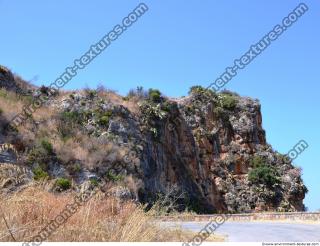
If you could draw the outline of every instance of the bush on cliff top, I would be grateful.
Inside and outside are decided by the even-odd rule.
[[[161,92],[159,90],[155,89],[149,89],[149,94],[148,92],[149,98],[152,102],[159,103],[161,100]]]
[[[198,85],[190,87],[188,94],[191,95],[189,94],[196,93],[201,93],[205,91],[206,89],[204,87]]]
[[[191,95],[191,94],[196,95],[200,95],[205,98],[204,99],[204,101],[207,97],[207,99],[211,99],[215,98],[216,94],[213,90],[209,88],[205,88],[201,86],[197,85],[195,86],[190,87],[188,94]]]
[[[236,100],[235,96],[228,94],[222,94],[220,98],[220,103],[221,107],[229,110],[233,110],[235,107],[237,103],[237,98]]]

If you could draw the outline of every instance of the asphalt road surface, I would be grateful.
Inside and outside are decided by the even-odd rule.
[[[224,222],[216,231],[217,234],[222,235],[227,235],[227,241],[232,242],[320,242],[320,224],[309,224],[270,222]],[[176,225],[180,226],[183,228],[191,230],[197,232],[204,228],[207,223],[203,222],[165,222],[166,226],[170,227]]]

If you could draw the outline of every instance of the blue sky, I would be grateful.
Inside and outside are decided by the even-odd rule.
[[[236,59],[242,56],[252,44],[257,42],[296,7],[300,2],[294,0],[274,1],[218,1],[208,0],[196,1],[168,0],[146,1],[149,11],[68,84],[67,89],[81,88],[85,86],[94,87],[100,83],[125,95],[129,89],[140,85],[146,88],[158,88],[166,95],[175,97],[186,95],[190,86],[197,84],[208,86]],[[277,150],[285,154],[302,138],[309,143],[309,148],[296,159],[295,163],[303,168],[303,178],[310,191],[305,201],[310,210],[320,209],[319,175],[320,171],[319,141],[320,137],[319,95],[320,87],[318,78],[320,50],[318,45],[320,44],[320,1],[304,1],[310,10],[294,24],[274,42],[265,51],[229,82],[226,88],[237,92],[241,95],[258,98],[262,105],[263,125],[267,133],[267,140]],[[50,84],[77,58],[81,56],[89,47],[107,33],[141,2],[135,1],[108,1],[98,0],[82,1],[0,0],[1,19],[0,64],[7,66],[27,80],[38,78],[36,84]]]

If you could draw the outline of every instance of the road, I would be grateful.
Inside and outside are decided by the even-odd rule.
[[[227,235],[227,241],[232,242],[320,242],[320,224],[306,224],[278,222],[224,222],[216,231],[217,234],[222,235]],[[207,223],[203,222],[164,222],[166,226],[171,227],[175,225],[180,226],[183,228],[198,232],[203,228],[204,228]]]

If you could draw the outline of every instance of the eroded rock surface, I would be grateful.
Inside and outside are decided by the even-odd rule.
[[[218,212],[285,211],[304,211],[303,199],[307,190],[302,181],[300,170],[292,165],[289,159],[275,151],[266,141],[265,132],[263,128],[260,103],[256,100],[225,91],[218,93],[195,86],[188,96],[178,99],[165,98],[157,91],[144,92],[141,87],[124,98],[112,92],[89,90],[63,93],[54,98],[49,98],[50,102],[45,105],[48,111],[54,112],[40,120],[30,120],[22,127],[12,132],[2,132],[1,141],[18,145],[21,150],[21,158],[30,169],[37,170],[36,178],[46,177],[51,179],[65,177],[73,181],[73,189],[88,181],[94,184],[103,178],[115,187],[119,196],[137,200],[146,203],[151,203],[168,194],[178,205],[178,209],[192,209],[201,213]],[[7,90],[16,79],[9,71],[1,66],[0,73],[0,85]],[[44,94],[47,88],[43,87],[34,91]]]

